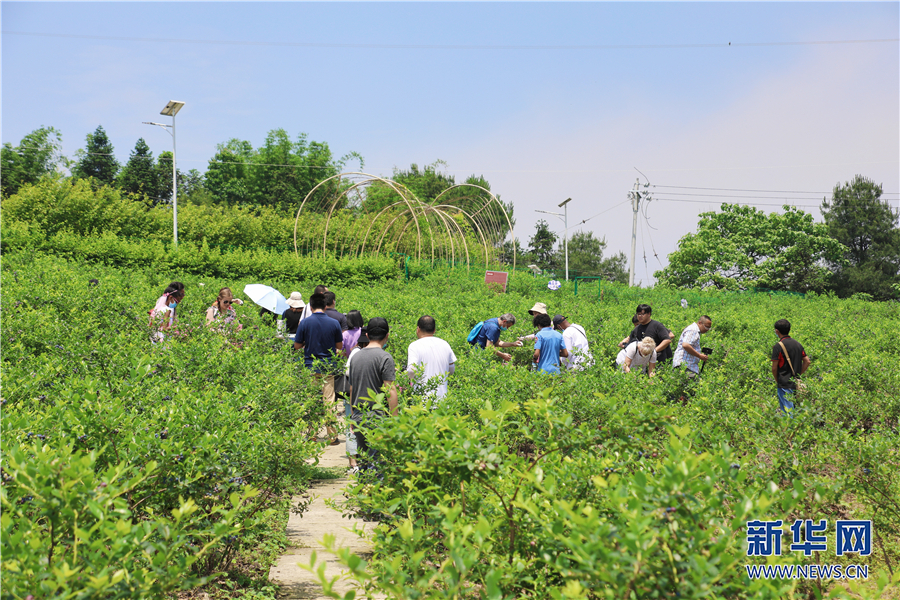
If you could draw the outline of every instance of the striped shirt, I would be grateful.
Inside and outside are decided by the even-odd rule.
[[[679,367],[682,363],[690,372],[699,373],[699,367],[700,359],[684,350],[683,344],[688,343],[697,353],[701,353],[699,324],[695,322],[684,329],[678,341],[673,358],[673,367]]]

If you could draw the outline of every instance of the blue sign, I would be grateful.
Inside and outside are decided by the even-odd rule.
[[[746,556],[781,556],[781,550],[782,520],[772,521],[763,521],[755,520],[746,522],[748,547]]]
[[[835,553],[838,557],[847,554],[870,555],[872,543],[872,520],[837,520],[836,525]],[[754,520],[746,522],[747,556],[781,556],[782,520],[766,521]],[[808,557],[814,552],[823,552],[827,550],[827,539],[825,534],[828,524],[828,519],[821,519],[817,524],[811,519],[797,519],[790,527],[792,542],[789,547],[789,551],[801,551]]]
[[[793,535],[793,540],[790,546],[790,551],[803,551],[804,555],[811,556],[813,551],[826,551],[827,547],[826,537],[824,533],[827,528],[827,520],[823,519],[816,526],[811,519],[803,520],[797,519],[790,528]],[[806,539],[803,543],[803,536],[801,532],[805,528]],[[821,532],[824,535],[814,535]]]
[[[851,553],[857,553],[862,556],[867,556],[871,554],[872,525],[870,520],[837,520],[836,547],[836,554],[840,556]]]

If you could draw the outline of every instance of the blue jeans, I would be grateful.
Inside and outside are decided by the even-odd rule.
[[[784,413],[793,418],[792,412],[794,408],[794,403],[787,399],[787,394],[794,395],[795,390],[786,388],[778,387],[777,392],[780,406]]]

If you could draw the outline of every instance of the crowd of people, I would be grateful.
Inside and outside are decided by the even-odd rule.
[[[345,315],[336,309],[337,296],[324,285],[318,285],[306,304],[300,292],[292,292],[286,303],[290,307],[277,317],[295,351],[303,351],[303,362],[320,384],[327,417],[325,429],[326,443],[340,445],[340,432],[345,433],[350,469],[358,469],[357,456],[364,455],[370,465],[377,460],[378,451],[370,445],[367,434],[381,419],[398,413],[398,385],[395,359],[384,349],[390,336],[389,322],[383,317],[371,317],[367,324],[359,310],[351,310]],[[472,348],[494,353],[501,360],[508,363],[513,355],[504,351],[533,342],[532,370],[552,376],[567,371],[581,371],[596,365],[585,328],[559,313],[551,317],[545,303],[537,302],[528,312],[535,332],[512,341],[500,340],[501,334],[516,324],[516,316],[510,312],[475,324],[467,339]],[[683,374],[686,387],[699,376],[712,350],[701,347],[700,338],[712,328],[712,318],[704,314],[683,330],[673,348],[674,333],[652,317],[652,308],[646,304],[639,304],[632,319],[632,331],[617,344],[620,349],[613,366],[624,373],[640,373],[652,378],[670,361],[672,370]],[[437,325],[434,316],[424,315],[417,320],[416,340],[409,344],[404,381],[425,398],[433,409],[448,392],[448,379],[455,371],[457,358],[450,344],[436,335]],[[771,357],[780,409],[790,417],[794,408],[792,398],[802,386],[798,379],[811,365],[801,344],[789,336],[791,324],[782,318],[774,326],[779,342],[773,346]],[[178,304],[186,297],[183,283],[171,282],[150,312],[151,341],[160,344],[175,328]],[[242,304],[228,288],[222,288],[206,313],[207,326],[216,330],[240,330],[235,304]],[[316,439],[315,432],[309,432],[310,439]],[[376,403],[380,393],[385,401]]]

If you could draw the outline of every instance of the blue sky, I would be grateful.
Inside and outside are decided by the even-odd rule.
[[[258,146],[274,127],[328,143],[336,156],[355,150],[365,158],[365,172],[389,176],[394,168],[443,160],[459,182],[471,174],[484,175],[502,200],[515,202],[516,234],[526,246],[541,209],[558,211],[557,204],[570,196],[569,224],[607,238],[610,252],[630,249],[632,214],[625,197],[641,170],[656,188],[639,233],[636,278],[646,283],[683,235],[696,229],[697,215],[727,200],[753,202],[772,212],[787,198],[816,215],[823,195],[859,172],[879,182],[894,205],[900,197],[900,3],[30,3],[2,2],[2,141],[14,143],[42,124],[61,130],[67,156],[84,146],[85,136],[102,123],[122,163],[141,136],[156,154],[171,148],[170,136],[141,122],[164,119],[158,113],[170,98],[187,102],[177,119],[179,169],[204,169],[217,144],[238,137]],[[562,233],[562,222],[547,216],[553,230]],[[776,193],[721,191],[725,189],[780,191]]]

